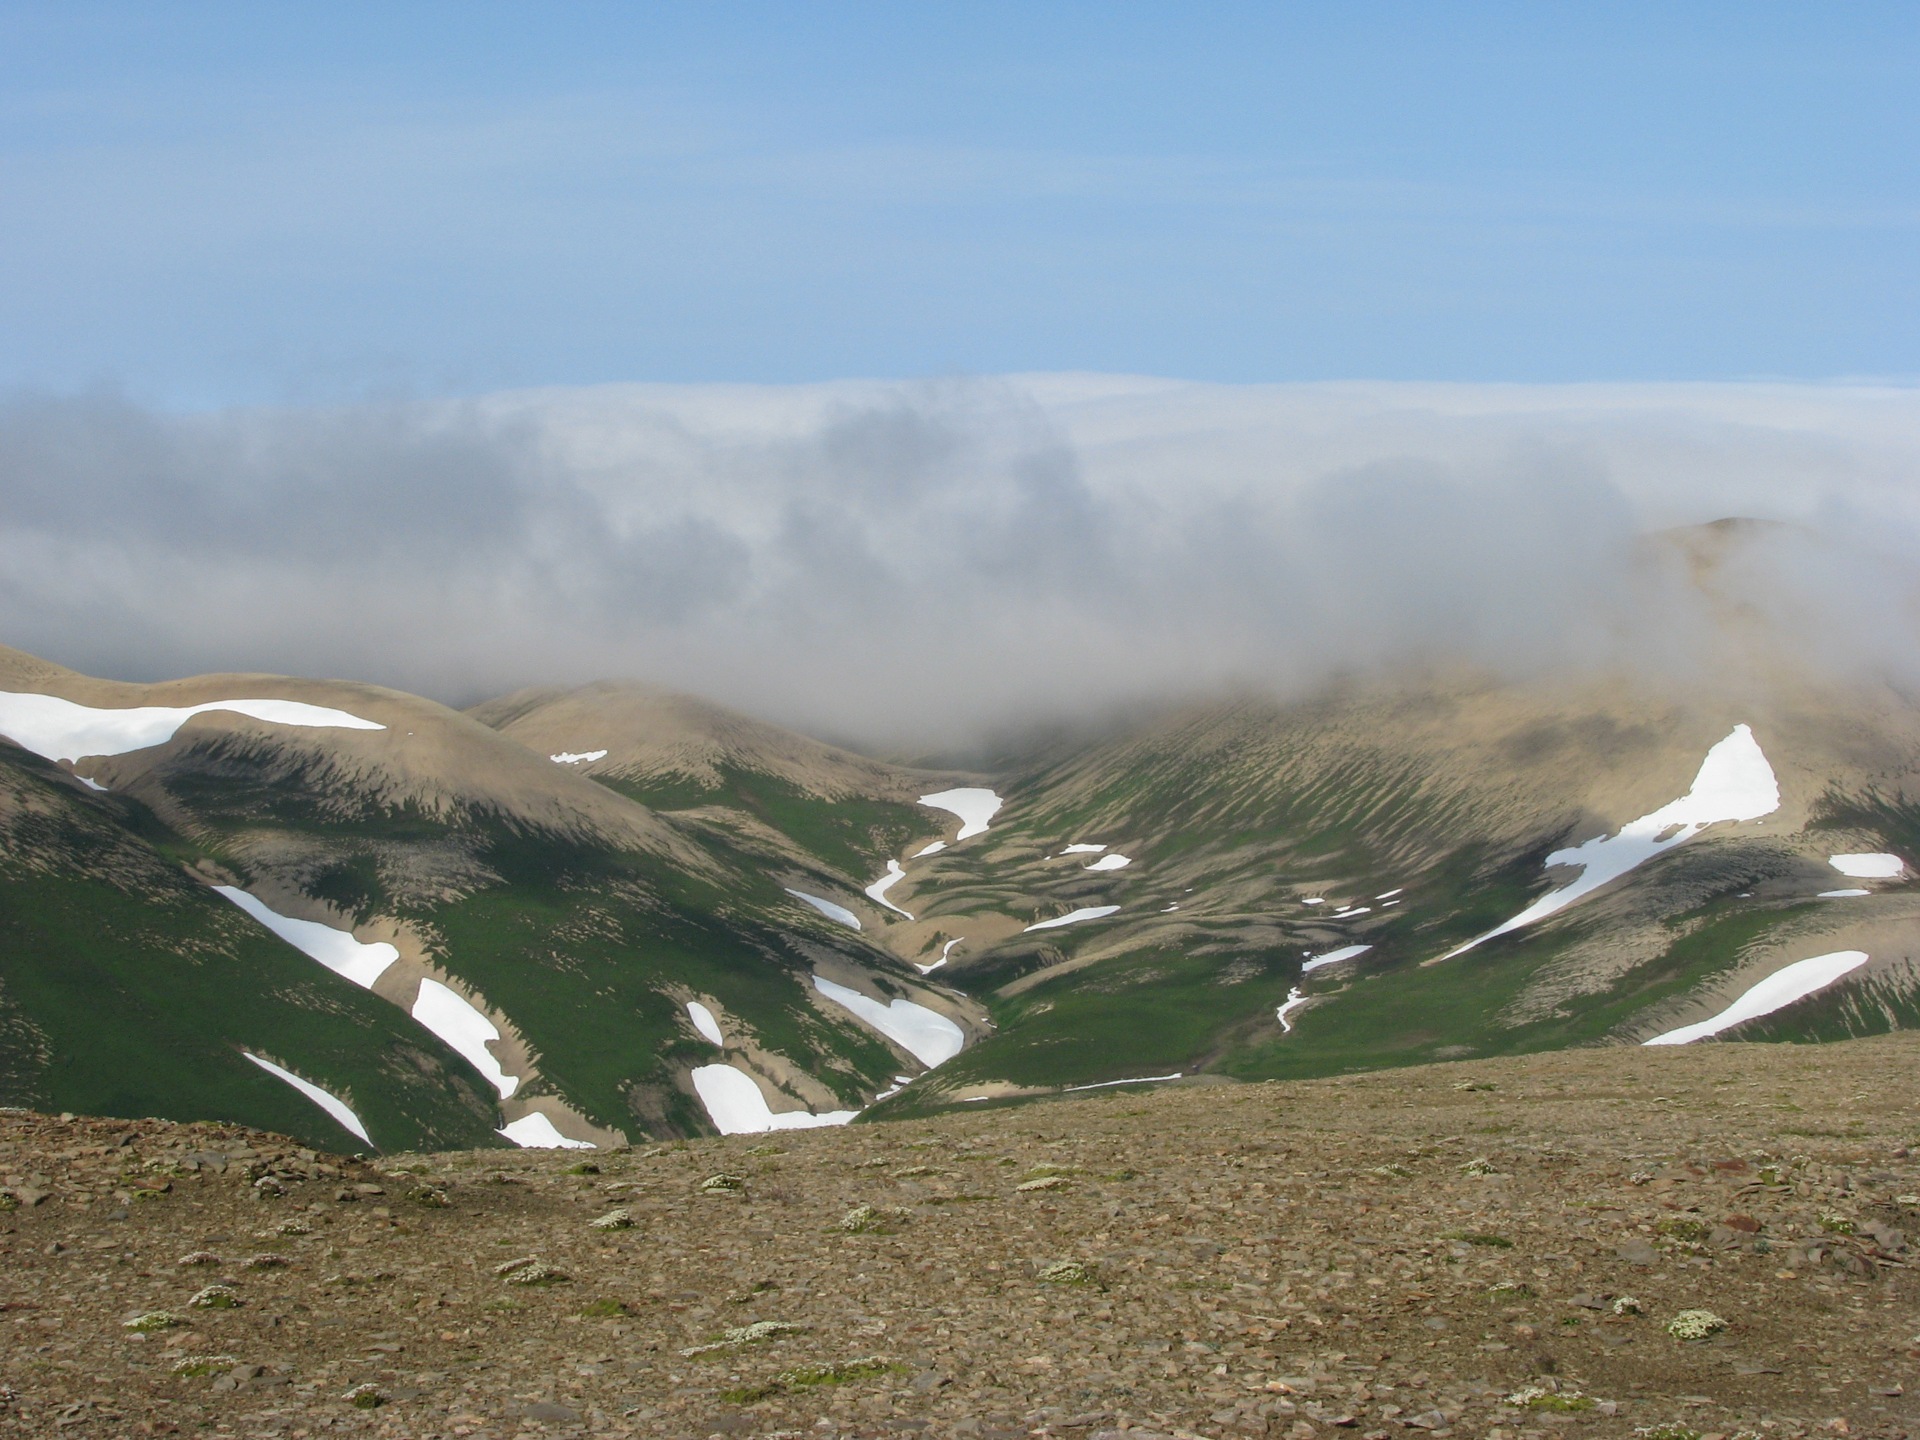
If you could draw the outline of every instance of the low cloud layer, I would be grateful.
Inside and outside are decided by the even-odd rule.
[[[1052,377],[784,388],[626,386],[328,410],[158,416],[110,396],[16,397],[0,404],[0,640],[93,673],[136,679],[240,668],[371,679],[463,704],[519,685],[631,676],[694,691],[788,723],[872,744],[962,744],[998,726],[1092,717],[1111,705],[1250,687],[1297,695],[1335,676],[1464,661],[1510,674],[1629,663],[1669,670],[1714,662],[1730,601],[1764,612],[1782,644],[1821,664],[1919,679],[1920,391],[1833,387],[1208,386],[1056,375]],[[1723,570],[1708,601],[1676,548],[1650,534],[1729,516],[1783,521]]]

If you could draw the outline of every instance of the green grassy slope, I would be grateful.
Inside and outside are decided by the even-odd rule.
[[[701,1132],[709,1122],[681,1078],[689,1067],[717,1059],[712,1047],[690,1035],[680,997],[686,992],[719,1000],[731,1027],[820,1081],[848,1108],[888,1084],[899,1060],[871,1031],[813,1005],[809,976],[821,956],[884,966],[888,959],[854,935],[802,913],[758,857],[710,827],[688,831],[705,852],[701,870],[585,832],[561,833],[475,804],[429,815],[340,783],[313,784],[287,746],[213,737],[178,748],[152,773],[171,802],[189,814],[195,842],[243,878],[298,872],[300,888],[362,917],[376,914],[405,922],[427,938],[434,962],[470,986],[519,1031],[536,1055],[541,1077],[522,1095],[556,1094],[601,1126],[639,1136]]]
[[[398,1011],[328,971],[253,923],[134,832],[160,828],[123,800],[82,795],[35,757],[0,751],[0,988],[5,1004],[4,1103],[105,1114],[231,1120],[272,1128],[329,1148],[361,1148],[361,1142],[307,1099],[243,1058],[242,1049],[264,1055],[349,1101],[382,1148],[497,1144],[493,1097],[464,1061]]]

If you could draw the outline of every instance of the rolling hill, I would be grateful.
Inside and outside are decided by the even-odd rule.
[[[1466,674],[1399,676],[1290,703],[1252,697],[1173,712],[1047,746],[988,775],[930,771],[851,753],[701,701],[626,683],[518,693],[463,712],[380,687],[260,676],[210,676],[144,687],[94,680],[12,651],[0,655],[0,922],[8,939],[0,979],[0,1100],[46,1108],[246,1121],[340,1145],[581,1144],[842,1123],[1179,1075],[1250,1081],[1578,1046],[1706,1038],[1833,1039],[1904,1027],[1920,1016],[1912,858],[1920,853],[1920,725],[1910,698],[1890,688],[1837,688],[1775,666],[1764,682],[1640,677],[1526,686]]]

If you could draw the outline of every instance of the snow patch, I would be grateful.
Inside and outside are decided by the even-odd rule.
[[[688,1001],[686,1008],[697,1031],[715,1046],[724,1048],[725,1040],[720,1025],[710,1008],[698,1001]]]
[[[1371,950],[1373,946],[1366,944],[1353,944],[1319,955],[1308,955],[1302,964],[1302,974],[1356,957]]]
[[[1089,854],[1098,854],[1109,848],[1104,844],[1098,844],[1077,842],[1068,845],[1059,853],[1063,855],[1088,853]]]
[[[1373,897],[1378,901],[1385,901],[1390,900],[1404,893],[1404,887],[1399,887]]]
[[[1031,924],[1025,927],[1025,932],[1044,930],[1105,917],[1118,912],[1119,905],[1100,906],[1079,908],[1057,917]]]
[[[850,988],[815,975],[812,980],[818,991],[897,1044],[930,1069],[954,1057],[964,1046],[964,1031],[950,1019],[929,1008],[898,997],[885,1004]]]
[[[1131,857],[1117,853],[1104,856],[1099,860],[1082,868],[1091,871],[1113,871],[1125,868],[1132,863]]]
[[[887,873],[864,889],[864,893],[879,905],[902,915],[911,920],[913,915],[885,898],[885,892],[892,886],[905,877],[905,872],[897,860],[889,859],[887,863]]]
[[[108,793],[110,788],[88,777],[75,774],[75,778],[80,780],[82,784],[97,792]]]
[[[497,1090],[502,1099],[509,1098],[518,1088],[520,1078],[505,1074],[498,1060],[487,1047],[487,1043],[501,1039],[500,1032],[486,1016],[452,989],[435,980],[423,979],[411,1012],[414,1019],[472,1064]]]
[[[345,1128],[370,1145],[373,1143],[363,1123],[352,1108],[332,1093],[257,1055],[243,1050],[242,1055],[249,1061],[288,1084],[321,1108]]]
[[[1153,1077],[1140,1077],[1064,1087],[1064,1092],[1075,1092],[1133,1084],[1165,1082],[1184,1078],[1184,1072],[1174,1072],[1173,1074]]]
[[[1774,1012],[1815,993],[1868,961],[1867,952],[1848,950],[1819,955],[1790,964],[1749,988],[1728,1007],[1710,1019],[1669,1031],[1643,1042],[1647,1045],[1680,1045],[1714,1035],[1727,1028]]]
[[[1861,888],[1844,888],[1818,893],[1817,898],[1855,898],[1869,895],[1871,891]]]
[[[690,1075],[696,1091],[717,1129],[723,1134],[739,1134],[845,1125],[859,1112],[850,1110],[814,1114],[804,1111],[773,1113],[754,1078],[731,1064],[714,1064],[694,1068]]]
[[[606,757],[610,751],[604,748],[585,752],[562,752],[553,754],[549,757],[554,763],[569,765],[596,762]]]
[[[349,981],[369,990],[399,955],[398,948],[387,942],[359,942],[348,932],[329,925],[282,916],[249,893],[232,886],[216,886],[212,888],[285,941]]]
[[[533,1112],[496,1130],[496,1133],[524,1148],[597,1149],[593,1142],[573,1139],[560,1133],[549,1117],[539,1112]]]
[[[910,858],[920,858],[935,854],[947,848],[947,841],[936,840],[916,851]]]
[[[0,733],[48,760],[73,762],[84,757],[122,754],[166,743],[191,716],[214,711],[228,711],[266,722],[295,726],[382,730],[387,727],[341,710],[298,702],[272,699],[244,699],[210,702],[184,707],[97,708],[38,693],[0,692]]]
[[[826,917],[857,931],[863,929],[859,918],[848,909],[834,902],[797,890],[789,888],[784,891],[807,904]]]
[[[1297,985],[1290,989],[1286,1002],[1277,1008],[1276,1017],[1284,1032],[1289,1034],[1293,1026],[1290,1017],[1291,1013],[1306,1003],[1305,991]]]
[[[1904,861],[1896,855],[1876,852],[1842,854],[1829,857],[1829,864],[1842,874],[1855,878],[1893,878],[1901,875],[1906,867]]]
[[[923,975],[929,974],[946,964],[951,951],[957,944],[961,943],[962,937],[947,941],[943,947],[940,957],[930,964],[923,966],[915,964],[915,968]]]
[[[1687,795],[1627,824],[1615,835],[1598,837],[1548,855],[1545,864],[1580,866],[1583,872],[1576,880],[1547,894],[1498,927],[1468,941],[1439,958],[1448,960],[1500,935],[1531,925],[1557,912],[1658,855],[1690,839],[1715,822],[1755,820],[1779,809],[1780,793],[1774,772],[1748,726],[1742,723],[1709,750]]]
[[[987,831],[990,820],[1003,805],[1003,801],[991,788],[961,787],[919,797],[919,804],[948,811],[961,819],[962,827],[954,839],[956,843]]]

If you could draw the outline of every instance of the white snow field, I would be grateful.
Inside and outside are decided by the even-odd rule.
[[[947,941],[943,947],[940,957],[929,965],[921,966],[916,963],[915,968],[923,975],[929,974],[946,964],[951,951],[957,944],[961,943],[962,937]]]
[[[412,1010],[412,1017],[470,1062],[497,1090],[502,1099],[508,1098],[518,1089],[519,1078],[505,1073],[496,1057],[486,1047],[487,1042],[500,1039],[500,1032],[480,1011],[446,985],[430,979],[423,979]]]
[[[549,757],[555,764],[572,765],[596,762],[606,757],[609,751],[605,748],[583,752],[562,752],[553,754]]]
[[[186,707],[97,708],[38,693],[0,692],[0,734],[48,760],[72,762],[88,756],[118,755],[166,743],[191,716],[214,711],[229,711],[267,722],[294,726],[381,730],[386,726],[337,709],[278,699],[243,699],[209,702]]]
[[[1025,932],[1050,929],[1090,920],[1102,918],[1115,913],[1121,908],[1117,905],[1102,906],[1079,908],[1057,917],[1025,926]]]
[[[1059,853],[1063,855],[1078,854],[1098,854],[1109,848],[1104,844],[1077,842],[1068,845]]]
[[[1374,947],[1367,944],[1353,944],[1319,955],[1309,955],[1302,964],[1302,974],[1310,973],[1314,970],[1350,959],[1367,952]]]
[[[1546,866],[1573,865],[1583,867],[1579,878],[1541,898],[1504,923],[1438,958],[1447,961],[1495,937],[1528,926],[1557,912],[1658,855],[1690,839],[1715,822],[1756,820],[1779,809],[1780,795],[1776,776],[1748,726],[1742,723],[1709,750],[1687,795],[1625,825],[1616,835],[1597,837],[1547,856]]]
[[[916,851],[910,858],[920,858],[938,853],[947,848],[947,842],[936,840]]]
[[[709,1007],[698,1001],[688,1001],[686,1008],[697,1031],[715,1046],[724,1048],[725,1042],[724,1036],[716,1018]]]
[[[885,1004],[850,988],[815,975],[812,980],[818,991],[903,1048],[931,1070],[957,1055],[964,1046],[964,1033],[955,1022],[925,1006],[898,997]]]
[[[887,873],[865,888],[863,892],[878,904],[911,920],[913,915],[885,898],[887,890],[905,876],[905,872],[897,860],[889,859],[887,863]]]
[[[523,1148],[597,1149],[593,1142],[572,1139],[559,1132],[549,1117],[539,1112],[533,1112],[495,1131]]]
[[[348,1130],[370,1145],[373,1143],[363,1123],[351,1107],[330,1092],[257,1055],[243,1050],[244,1058],[288,1084],[317,1105]]]
[[[1906,867],[1904,861],[1896,855],[1876,852],[1833,855],[1829,859],[1829,864],[1840,873],[1853,878],[1893,878],[1902,874]]]
[[[350,933],[325,924],[282,916],[249,893],[236,887],[216,885],[213,889],[288,943],[353,983],[369,989],[399,956],[398,948],[387,942],[359,942]]]
[[[1817,898],[1855,898],[1869,895],[1871,891],[1861,888],[1843,888],[1824,892],[1819,892]]]
[[[1099,860],[1082,868],[1091,871],[1113,871],[1125,868],[1132,863],[1131,857],[1122,854],[1114,853],[1105,856]]]
[[[741,1134],[848,1124],[859,1112],[850,1110],[813,1114],[803,1111],[772,1113],[755,1079],[736,1067],[725,1063],[696,1067],[690,1072],[695,1089],[717,1129],[723,1134]]]
[[[1867,952],[1847,950],[1816,956],[1789,964],[1751,987],[1723,1011],[1709,1019],[1669,1031],[1645,1041],[1644,1045],[1681,1045],[1718,1034],[1722,1030],[1771,1013],[1816,993],[1869,960]]]
[[[954,839],[956,843],[977,834],[986,832],[990,821],[1004,803],[994,791],[985,788],[961,787],[919,797],[919,804],[948,811],[961,819],[962,827]]]
[[[863,929],[859,918],[845,907],[834,902],[787,887],[785,892],[804,902],[826,917],[857,931]]]

